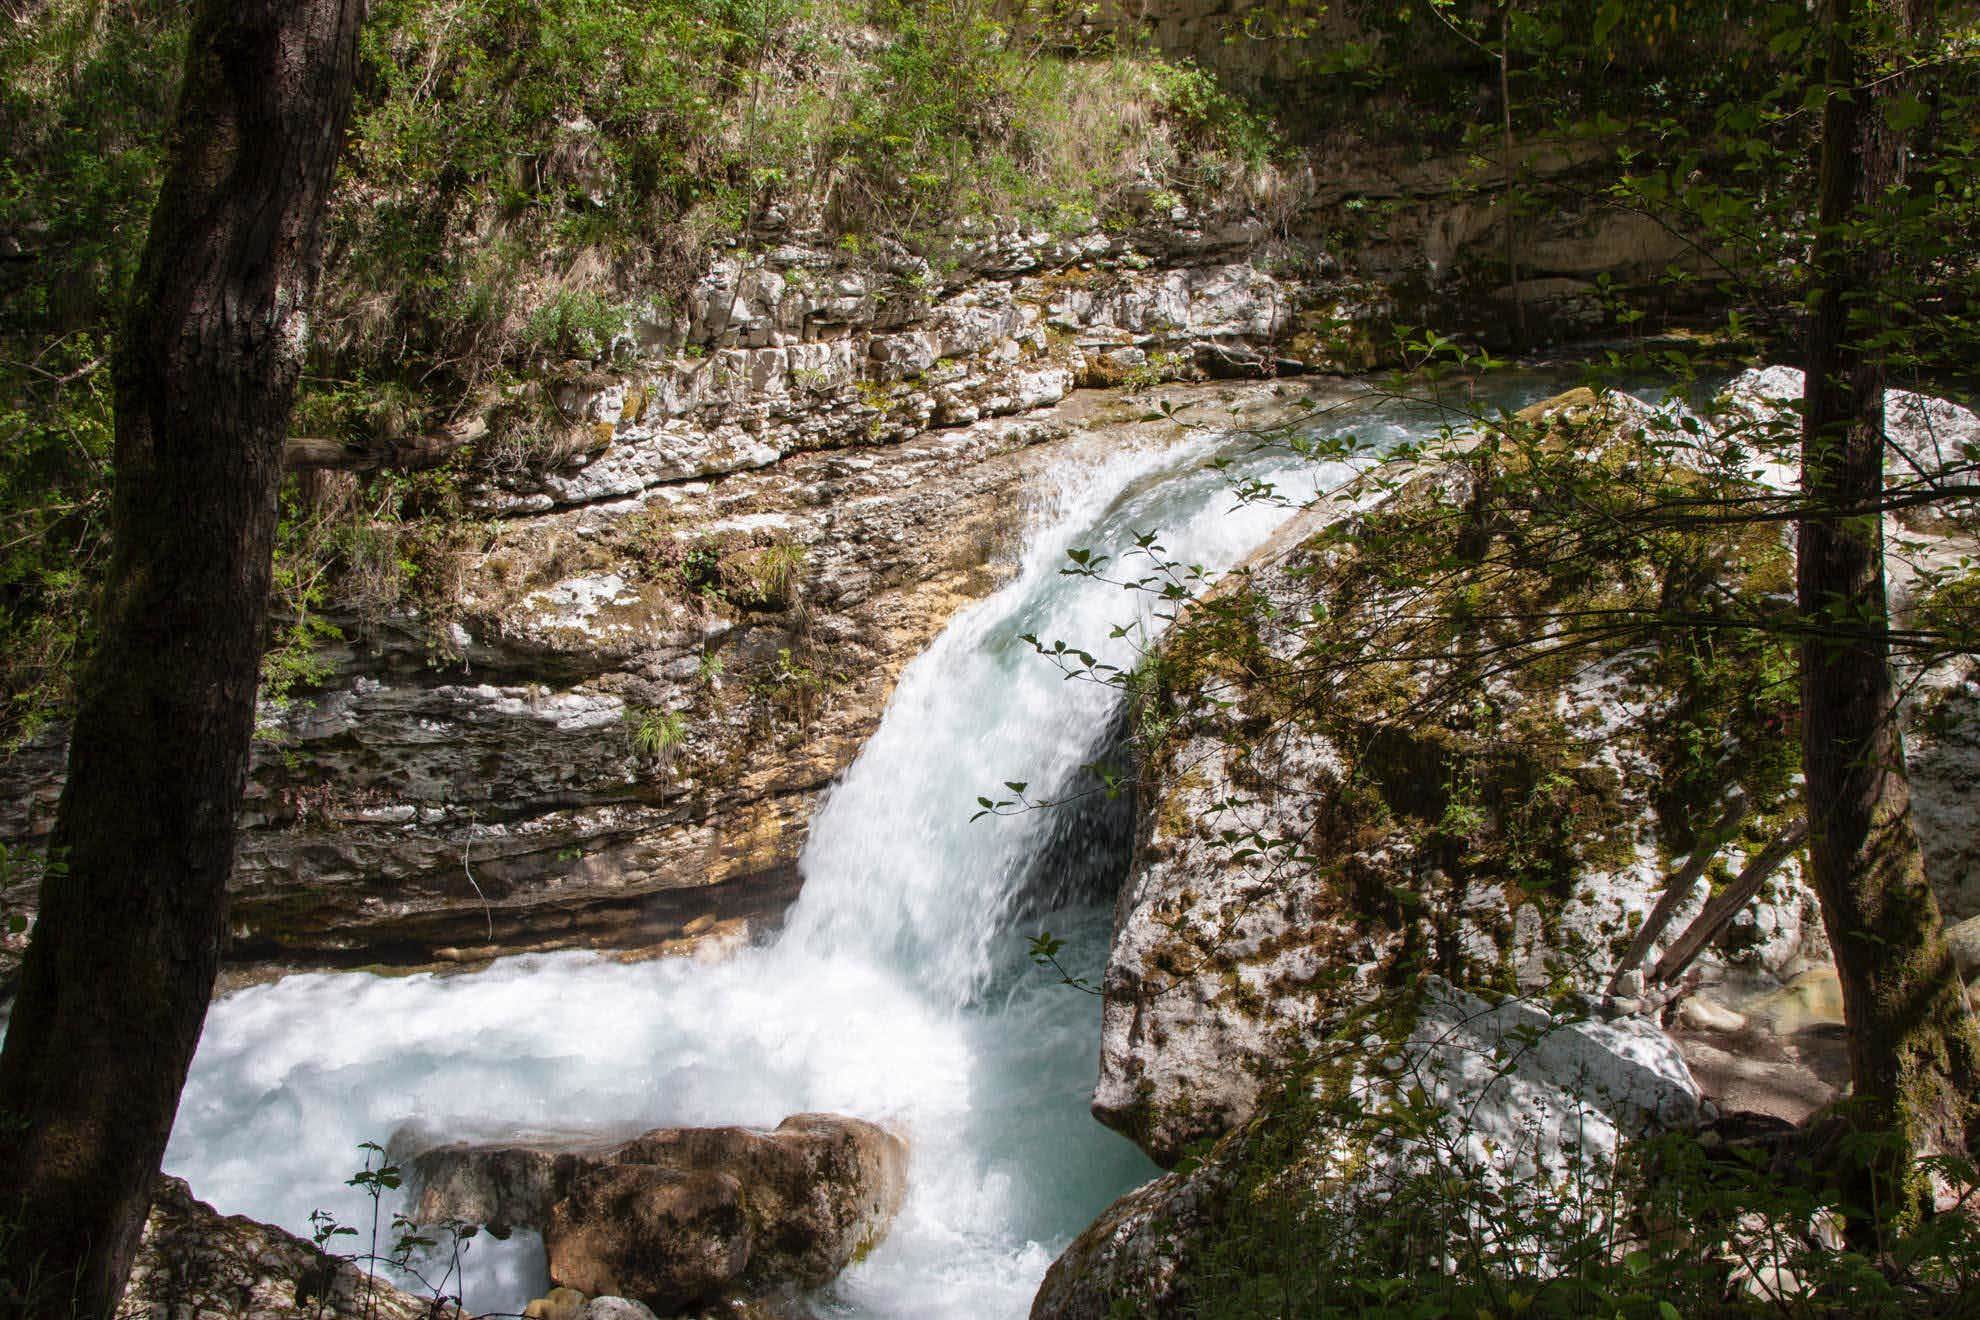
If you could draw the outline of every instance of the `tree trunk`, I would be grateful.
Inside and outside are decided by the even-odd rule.
[[[1854,225],[1903,184],[1905,144],[1881,111],[1905,80],[1881,75],[1866,92],[1872,32],[1907,40],[1923,18],[1924,0],[1827,0],[1830,96],[1824,114],[1819,231],[1814,256],[1816,290],[1808,335],[1802,482],[1809,510],[1800,527],[1798,583],[1802,611],[1842,636],[1817,637],[1801,645],[1804,768],[1810,830],[1810,877],[1818,892],[1841,980],[1858,1126],[1895,1138],[1852,1177],[1862,1210],[1881,1223],[1907,1220],[1921,1202],[1905,1171],[1913,1153],[1965,1151],[1973,1134],[1980,1049],[1913,830],[1889,655],[1881,516],[1843,511],[1877,507],[1883,484],[1885,364],[1880,290],[1891,265],[1878,225]]]
[[[364,0],[202,0],[195,17],[170,160],[116,359],[116,489],[97,643],[84,669],[47,877],[0,1066],[0,1222],[8,1313],[93,1320],[110,1314],[122,1292],[218,969],[235,827],[252,732],[282,453],[320,255],[323,207],[349,113]]]

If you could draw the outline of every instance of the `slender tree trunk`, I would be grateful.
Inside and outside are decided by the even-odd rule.
[[[1886,375],[1879,320],[1890,262],[1888,238],[1850,221],[1880,207],[1903,180],[1905,143],[1881,111],[1905,80],[1883,76],[1866,92],[1870,33],[1908,39],[1923,19],[1924,0],[1827,0],[1824,21],[1831,41],[1821,169],[1820,224],[1814,258],[1817,287],[1808,337],[1802,482],[1811,511],[1800,527],[1798,583],[1802,610],[1857,637],[1813,640],[1802,644],[1803,758],[1810,829],[1810,863],[1841,978],[1858,1124],[1900,1139],[1858,1170],[1862,1208],[1881,1221],[1906,1218],[1919,1206],[1918,1189],[1905,1183],[1906,1155],[1964,1151],[1974,1134],[1980,1049],[1913,830],[1889,655],[1881,517],[1820,512],[1873,507],[1882,494]]]
[[[349,113],[364,0],[200,0],[194,23],[171,155],[115,364],[116,486],[98,643],[84,670],[48,873],[0,1066],[0,1256],[13,1315],[103,1318],[119,1302],[218,968],[237,809],[243,792],[264,626],[282,449],[320,254],[323,207]]]
[[[1501,10],[1501,43],[1497,54],[1499,91],[1501,103],[1502,155],[1504,198],[1504,251],[1515,314],[1515,348],[1524,349],[1528,342],[1524,294],[1518,257],[1518,205],[1513,124],[1513,107],[1510,80],[1511,31],[1515,0],[1504,0]]]

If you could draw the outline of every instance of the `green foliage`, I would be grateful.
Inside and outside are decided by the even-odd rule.
[[[683,712],[648,709],[629,711],[629,722],[632,747],[636,754],[660,762],[669,762],[688,738],[688,722]]]
[[[819,712],[826,696],[835,681],[834,676],[819,669],[808,650],[802,654],[790,647],[779,648],[776,660],[765,675],[752,685],[752,692],[764,700],[767,710],[773,718],[780,716],[800,732],[807,728]]]
[[[138,260],[163,157],[163,139],[183,51],[182,19],[170,6],[106,6],[87,0],[52,0],[8,21],[0,44],[0,272],[0,750],[32,737],[69,699],[71,666],[87,637],[86,615],[102,545],[110,472],[110,334]]]
[[[631,320],[629,313],[592,290],[561,290],[530,314],[522,333],[522,343],[534,352],[599,360],[611,355],[615,345],[626,332]]]
[[[1219,82],[1215,76],[1192,63],[1154,65],[1154,72],[1161,108],[1189,138],[1218,144],[1240,161],[1255,166],[1265,164],[1286,150],[1274,123]]]
[[[432,1317],[466,1316],[460,1295],[464,1258],[484,1228],[453,1217],[432,1225],[422,1225],[400,1210],[385,1215],[384,1200],[403,1186],[404,1170],[388,1161],[384,1148],[369,1140],[358,1145],[364,1164],[345,1181],[369,1201],[368,1223],[362,1228],[345,1224],[321,1208],[309,1213],[314,1245],[335,1259],[360,1267],[365,1292],[361,1302],[365,1315],[374,1313],[377,1281],[380,1271],[400,1284],[413,1286],[428,1301]],[[368,1234],[366,1249],[350,1253],[333,1253],[343,1238],[355,1239]],[[507,1238],[508,1229],[487,1228],[490,1238]]]

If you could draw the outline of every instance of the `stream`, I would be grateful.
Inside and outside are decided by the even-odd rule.
[[[1023,1316],[1051,1259],[1115,1197],[1158,1172],[1131,1143],[1096,1124],[1087,1111],[1098,1056],[1099,1002],[1030,965],[1025,937],[1046,928],[1065,940],[1068,969],[1097,981],[1109,942],[1112,893],[1127,865],[1124,819],[1101,806],[971,819],[978,796],[1016,779],[1042,797],[1089,783],[1081,767],[1104,753],[1119,694],[1104,685],[1066,681],[1019,636],[1066,640],[1117,664],[1132,663],[1131,643],[1108,635],[1147,607],[1115,585],[1059,573],[1072,546],[1115,554],[1138,531],[1158,529],[1174,557],[1215,571],[1233,564],[1291,514],[1289,508],[1234,499],[1236,482],[1269,481],[1294,501],[1345,473],[1214,430],[1155,446],[1082,445],[1035,481],[1018,572],[1002,589],[961,612],[903,674],[878,731],[817,810],[800,863],[804,887],[778,935],[715,963],[686,958],[626,963],[595,954],[520,955],[467,974],[305,973],[233,993],[213,1004],[164,1165],[215,1206],[308,1233],[313,1209],[368,1229],[370,1204],[343,1182],[361,1164],[360,1141],[385,1142],[410,1123],[448,1140],[734,1123],[769,1127],[796,1111],[839,1111],[889,1124],[911,1143],[910,1193],[890,1236],[814,1301],[821,1315],[979,1318]],[[467,1257],[466,1302],[476,1310],[514,1311],[547,1288],[540,1241],[521,1231],[504,1244],[476,1238]],[[1378,443],[1423,433],[1434,422],[1423,413],[1359,404],[1326,420]],[[1512,406],[1549,393],[1549,379],[1523,375],[1496,391]]]

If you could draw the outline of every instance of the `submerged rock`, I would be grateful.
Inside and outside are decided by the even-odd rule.
[[[436,1314],[435,1307],[281,1229],[240,1216],[225,1216],[196,1198],[183,1180],[167,1176],[157,1180],[152,1209],[118,1316],[119,1320],[274,1320],[306,1315],[324,1320],[411,1320]]]
[[[455,1218],[542,1231],[552,1281],[584,1295],[628,1297],[667,1315],[726,1297],[821,1286],[883,1238],[906,1192],[906,1144],[872,1123],[832,1114],[799,1114],[769,1132],[737,1127],[660,1129],[615,1146],[589,1143],[561,1147],[450,1145],[410,1155],[408,1165],[417,1217],[426,1222]]]

